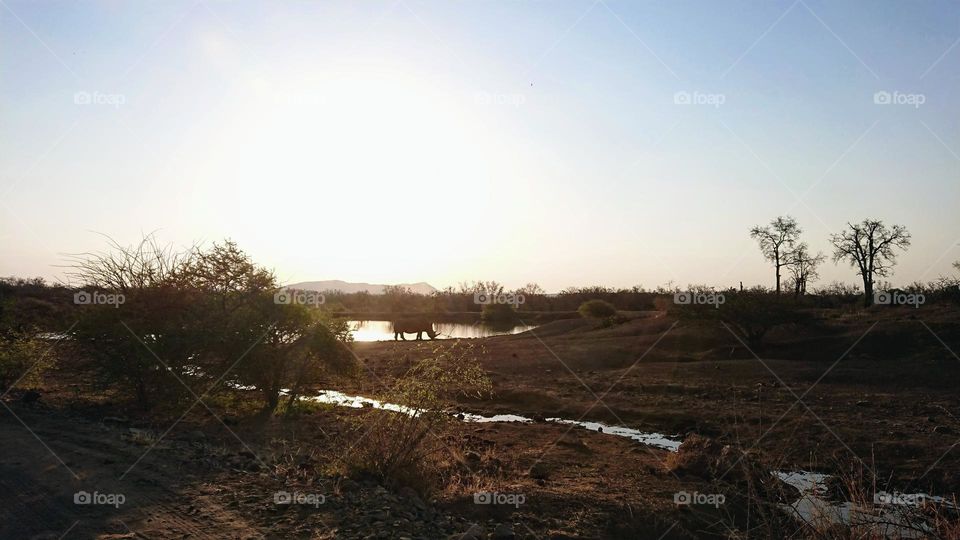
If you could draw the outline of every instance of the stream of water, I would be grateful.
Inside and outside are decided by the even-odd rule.
[[[954,508],[952,504],[941,497],[932,496],[922,493],[876,492],[874,504],[862,507],[848,501],[830,500],[828,485],[831,475],[806,471],[771,471],[777,478],[798,490],[801,496],[792,503],[782,505],[784,510],[807,523],[872,524],[889,538],[916,538],[924,536],[924,522],[915,520],[912,516],[919,516],[919,504],[925,501],[941,504]],[[640,443],[674,452],[678,451],[682,441],[659,433],[642,431],[620,426],[612,426],[598,422],[546,417],[547,422],[572,425],[601,434],[624,437]],[[420,412],[412,408],[361,396],[353,396],[332,390],[324,390],[314,396],[302,398],[315,402],[357,408],[369,407],[417,416]],[[489,423],[493,422],[534,423],[533,419],[515,414],[502,414],[487,416],[470,413],[457,413],[455,417],[464,422]]]

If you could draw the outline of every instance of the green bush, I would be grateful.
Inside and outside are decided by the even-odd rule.
[[[50,366],[51,362],[43,353],[40,341],[32,336],[28,335],[9,335],[0,338],[0,393],[5,393],[15,384],[30,386],[37,384],[43,371]]]
[[[112,252],[78,259],[73,274],[84,286],[83,295],[111,293],[121,300],[112,304],[87,302],[77,306],[80,320],[70,332],[77,343],[88,352],[106,383],[127,387],[143,410],[180,399],[228,390],[230,385],[255,388],[263,397],[265,411],[275,411],[285,388],[293,402],[304,388],[332,371],[352,372],[357,365],[348,347],[351,332],[345,321],[336,319],[281,290],[274,273],[260,266],[231,241],[180,254],[158,246],[149,238],[130,248],[115,245]]]
[[[481,317],[484,322],[491,323],[503,323],[516,321],[518,316],[513,306],[509,304],[499,303],[491,303],[483,306]]]
[[[612,317],[617,313],[616,308],[608,302],[602,300],[594,299],[582,303],[578,309],[579,314],[585,318],[593,318],[604,319]]]

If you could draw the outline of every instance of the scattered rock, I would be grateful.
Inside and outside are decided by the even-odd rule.
[[[399,490],[398,494],[402,497],[406,499],[417,508],[421,510],[426,510],[427,506],[419,496],[416,491],[409,487],[404,487]]]
[[[873,405],[868,401],[862,400],[861,400],[857,401],[855,405],[859,407],[869,407]]]
[[[942,425],[937,425],[933,430],[934,433],[943,434],[953,434],[954,430],[946,426]]]
[[[458,537],[461,540],[483,540],[486,536],[484,528],[478,524],[471,524],[467,531]]]
[[[504,523],[500,523],[502,524],[497,525],[492,534],[492,538],[496,540],[512,540],[515,536],[513,529],[511,525]]]
[[[566,447],[582,452],[590,452],[589,448],[582,438],[572,433],[567,433],[558,440],[557,444]]]
[[[547,465],[542,462],[538,462],[530,468],[529,473],[530,477],[536,479],[541,480],[545,480],[549,478],[550,474],[550,470]]]

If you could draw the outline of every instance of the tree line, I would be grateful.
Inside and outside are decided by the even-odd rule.
[[[845,230],[831,235],[830,241],[834,248],[832,256],[834,263],[846,262],[855,269],[863,283],[863,304],[867,307],[873,304],[877,278],[889,277],[896,262],[897,252],[906,250],[911,244],[911,236],[906,227],[899,225],[888,226],[880,220],[867,218],[858,223],[847,223]],[[773,265],[775,273],[775,293],[781,293],[781,270],[785,268],[790,272],[794,295],[804,295],[807,291],[807,284],[819,278],[817,270],[826,258],[822,252],[812,255],[806,242],[800,240],[802,230],[795,219],[789,216],[778,216],[765,226],[755,226],[750,231],[750,236],[758,242],[761,253]],[[960,270],[960,260],[953,265]]]

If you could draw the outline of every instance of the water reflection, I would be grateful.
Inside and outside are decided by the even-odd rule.
[[[515,334],[535,328],[531,325],[502,325],[493,326],[481,323],[472,324],[458,323],[435,323],[434,328],[438,333],[438,338],[481,338],[499,335]],[[353,331],[354,340],[362,342],[389,340],[394,340],[394,335],[391,321],[376,320],[360,321],[348,321]],[[408,340],[415,339],[415,334],[406,334]],[[424,340],[428,338],[424,334]]]

